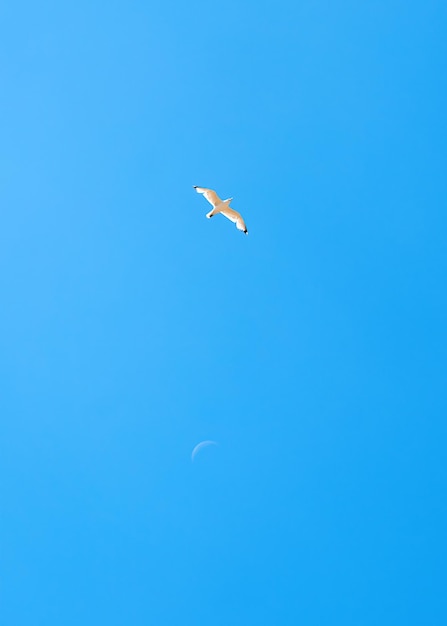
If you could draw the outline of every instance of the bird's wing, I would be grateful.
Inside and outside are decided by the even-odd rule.
[[[210,204],[214,207],[221,203],[222,201],[219,197],[216,192],[210,189],[194,186],[197,192],[203,194]]]
[[[229,207],[226,207],[220,212],[231,221],[236,224],[237,229],[242,231],[248,235],[248,232],[244,221],[242,217],[238,212],[233,209]]]

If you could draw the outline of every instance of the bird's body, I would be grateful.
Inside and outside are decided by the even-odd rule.
[[[208,219],[221,212],[224,216],[235,224],[238,230],[240,230],[246,234],[249,234],[244,221],[240,214],[229,206],[232,198],[222,201],[219,197],[216,192],[210,189],[194,186],[197,192],[203,194],[204,196],[213,207],[212,211],[205,215]]]

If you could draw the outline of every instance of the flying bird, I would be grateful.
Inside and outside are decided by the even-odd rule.
[[[244,221],[240,214],[229,206],[229,205],[233,198],[222,201],[214,190],[201,187],[194,186],[197,192],[204,195],[204,196],[213,207],[212,211],[205,215],[208,219],[219,213],[221,213],[229,220],[236,224],[237,229],[247,234],[249,234]]]

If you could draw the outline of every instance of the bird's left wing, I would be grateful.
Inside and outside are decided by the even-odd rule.
[[[209,189],[196,186],[194,186],[197,192],[203,194],[204,196],[213,207],[215,207],[221,203],[222,201],[214,190]]]

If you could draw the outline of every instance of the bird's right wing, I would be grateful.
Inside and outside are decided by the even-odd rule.
[[[221,203],[222,201],[214,190],[209,189],[196,186],[194,186],[197,192],[203,194],[204,196],[213,207],[215,207]]]
[[[237,229],[240,230],[246,234],[248,234],[248,229],[247,231],[246,225],[240,213],[229,207],[226,207],[220,212],[231,221],[236,224]]]

